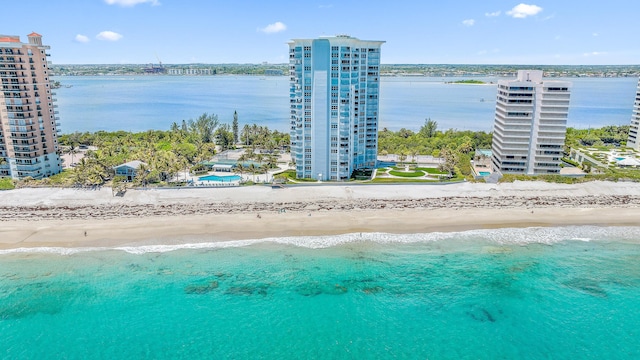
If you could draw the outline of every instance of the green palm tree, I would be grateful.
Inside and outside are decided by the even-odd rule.
[[[268,179],[268,170],[270,169],[268,165],[266,164],[261,164],[259,168],[260,171],[265,174],[265,183]]]
[[[141,163],[136,171],[136,175],[134,179],[137,185],[138,184],[143,185],[141,186],[146,187],[147,183],[147,177],[150,173],[150,169],[149,165],[142,163],[142,165]]]
[[[79,152],[77,147],[75,143],[72,143],[65,151],[65,153],[71,156],[71,164],[74,164],[74,159],[75,155]]]
[[[260,163],[261,165],[264,160],[264,155],[261,153],[257,153],[256,155],[255,153],[255,158],[256,162]]]
[[[276,168],[277,166],[278,155],[274,154],[271,154],[267,156],[267,162],[266,162],[270,169],[271,168]]]
[[[245,141],[245,145],[247,146],[249,145],[250,135],[251,129],[250,131],[250,126],[247,124],[245,124],[242,131],[242,137],[243,137]]]
[[[277,149],[277,145],[275,141],[272,138],[268,137],[264,144],[264,148],[267,153],[272,154]]]
[[[235,170],[239,173],[241,178],[244,171],[246,171],[246,169],[244,165],[240,162],[238,162],[235,168]]]
[[[249,147],[246,148],[244,153],[242,154],[244,155],[246,160],[249,160],[255,158],[256,154],[255,153],[255,147],[252,145],[253,146]]]
[[[248,170],[252,175],[252,181],[255,182],[255,179],[256,167],[252,162],[249,166]]]
[[[402,163],[406,160],[407,156],[407,151],[404,149],[400,149],[402,150],[398,151],[398,158],[400,163]]]
[[[410,154],[412,158],[412,162],[416,163],[416,158],[419,152],[417,146],[416,148],[415,146],[411,148],[410,153]]]

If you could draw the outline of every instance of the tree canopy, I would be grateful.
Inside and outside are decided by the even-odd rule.
[[[614,125],[611,125],[600,128],[579,129],[569,128],[567,130],[565,143],[567,147],[586,146],[622,146],[626,145],[629,133],[630,125],[624,125],[620,126]]]
[[[123,131],[108,132],[104,131],[66,134],[59,136],[60,144],[66,147],[64,151],[75,156],[79,145],[93,146],[97,149],[86,151],[84,158],[77,162],[77,166],[70,170],[73,174],[72,180],[75,185],[100,185],[114,178],[114,166],[133,160],[139,160],[145,163],[142,173],[145,176],[135,177],[139,184],[163,182],[173,178],[180,172],[211,158],[215,154],[216,146],[222,151],[235,148],[233,126],[228,124],[219,124],[217,115],[205,113],[196,119],[183,120],[180,125],[174,122],[168,131],[156,130],[134,133]],[[273,154],[276,149],[287,148],[289,140],[289,134],[273,131],[265,127],[254,124],[245,126],[249,146],[252,150],[259,146],[264,152]],[[271,167],[275,162],[274,157],[265,157],[261,155],[256,158]]]

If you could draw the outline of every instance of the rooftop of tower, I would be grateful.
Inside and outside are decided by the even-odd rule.
[[[20,41],[20,40],[19,36],[9,35],[1,35],[0,33],[0,42],[6,42],[19,43]]]
[[[372,45],[381,45],[387,41],[375,40],[362,40],[353,36],[345,34],[339,34],[337,35],[326,35],[320,36],[316,38],[299,38],[293,39],[287,43],[291,44],[295,42],[311,41],[320,39],[325,40],[330,40],[342,42],[347,43],[353,41],[353,42],[368,43]]]

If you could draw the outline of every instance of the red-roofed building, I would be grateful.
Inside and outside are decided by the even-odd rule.
[[[20,41],[19,36],[14,36],[0,35],[0,42],[8,42],[19,43]]]

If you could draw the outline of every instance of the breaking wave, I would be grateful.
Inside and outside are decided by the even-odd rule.
[[[260,244],[270,243],[316,249],[329,248],[351,243],[408,244],[448,241],[473,242],[481,242],[502,245],[554,244],[567,241],[619,241],[640,243],[640,227],[567,226],[569,227],[543,227],[484,229],[455,232],[440,232],[409,234],[379,233],[353,233],[338,235],[316,236],[301,236],[274,238],[186,243],[181,244],[108,247],[40,247],[0,250],[0,255],[23,253],[44,253],[66,255],[95,251],[122,251],[132,254],[162,253],[180,250],[201,250],[245,247]]]

